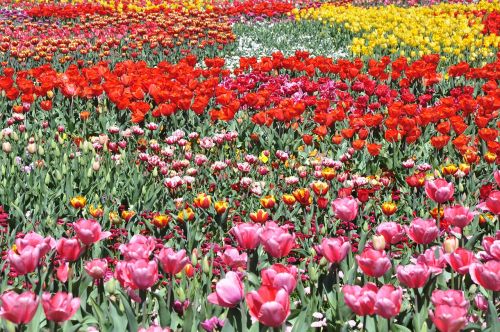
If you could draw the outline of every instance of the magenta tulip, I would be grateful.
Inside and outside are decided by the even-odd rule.
[[[245,269],[247,264],[247,254],[245,253],[240,254],[238,250],[238,249],[230,247],[226,249],[225,249],[223,253],[219,253],[219,255],[224,263],[225,264],[231,269],[236,269],[241,268]]]
[[[240,278],[237,273],[230,271],[226,273],[225,277],[217,282],[215,292],[209,294],[207,298],[210,303],[218,305],[222,307],[230,308],[238,305],[240,301],[244,298],[244,287],[242,282]]]
[[[118,247],[120,251],[124,257],[125,260],[149,260],[152,253],[156,246],[156,242],[154,238],[141,235],[134,235],[127,244],[123,244]]]
[[[262,324],[271,327],[278,327],[283,324],[290,313],[290,300],[289,295],[285,289],[278,289],[267,286],[261,286],[260,290],[249,292],[246,296],[246,300],[251,316],[257,320]]]
[[[431,301],[434,306],[444,305],[453,306],[458,306],[467,309],[469,305],[469,303],[465,296],[463,292],[458,290],[440,290],[438,289],[433,291],[431,297]]]
[[[158,278],[158,265],[156,261],[137,260],[128,262],[126,268],[132,282],[132,288],[137,289],[143,290],[147,289],[151,287],[157,282]]]
[[[453,197],[454,191],[454,187],[453,183],[449,183],[443,179],[436,179],[432,181],[427,181],[425,184],[425,191],[428,197],[434,201],[440,204],[444,203],[448,201]]]
[[[461,307],[456,306],[442,305],[437,305],[434,311],[429,311],[429,315],[436,327],[440,332],[458,332],[462,330],[468,323],[467,316],[467,310]]]
[[[405,234],[404,228],[399,224],[395,222],[382,222],[376,229],[376,234],[383,236],[387,244],[393,245],[399,243],[403,238]]]
[[[171,248],[163,248],[157,256],[157,258],[164,272],[171,275],[174,275],[180,272],[186,266],[189,261],[188,257],[186,257],[186,251],[183,249],[177,252],[176,252]]]
[[[445,255],[445,258],[448,263],[453,269],[455,271],[463,275],[467,274],[469,271],[469,266],[473,263],[478,262],[474,255],[474,253],[466,249],[462,248],[457,248],[455,251],[449,254]]]
[[[432,274],[440,274],[445,267],[446,267],[446,263],[445,254],[442,247],[435,246],[428,249],[422,254],[417,257],[417,263],[423,264],[427,266]]]
[[[260,235],[260,241],[262,244],[265,251],[271,256],[277,258],[281,258],[287,256],[295,245],[295,234],[290,234],[284,227],[279,227],[276,223],[272,222],[268,222]]]
[[[500,170],[496,170],[494,173],[494,178],[498,186],[500,187]]]
[[[28,324],[33,318],[37,310],[38,306],[38,301],[37,297],[33,292],[29,291],[24,292],[19,294],[13,291],[7,291],[0,296],[1,305],[0,310],[0,317],[9,321],[15,324]]]
[[[10,263],[12,269],[13,267],[15,271],[18,275],[25,275],[29,273],[34,272],[39,264],[40,256],[40,252],[38,248],[29,246],[25,246],[21,252],[18,252],[11,249],[7,255],[7,259]]]
[[[45,256],[49,251],[55,247],[56,241],[51,237],[45,237],[45,238],[41,235],[37,233],[33,232],[28,232],[23,238],[19,238],[15,240],[16,247],[18,252],[23,252],[24,248],[30,246],[39,249],[40,257]]]
[[[500,191],[496,190],[491,192],[485,201],[477,206],[479,208],[485,211],[488,211],[494,214],[499,215],[500,215]]]
[[[90,276],[94,279],[103,279],[105,276],[108,270],[108,263],[106,259],[94,259],[94,260],[86,262],[84,266],[84,268],[88,275]]]

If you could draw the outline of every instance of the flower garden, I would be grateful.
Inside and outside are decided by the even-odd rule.
[[[128,332],[193,331],[423,331],[499,331],[500,289],[500,1],[378,0],[176,0],[22,1],[0,0],[0,314],[0,331]]]

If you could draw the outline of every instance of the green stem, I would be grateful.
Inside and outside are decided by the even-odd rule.
[[[363,321],[362,330],[361,330],[362,332],[366,331],[366,325],[367,319],[367,315],[364,315],[363,317]]]

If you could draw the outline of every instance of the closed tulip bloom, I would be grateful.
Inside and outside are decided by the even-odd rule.
[[[332,203],[332,207],[334,211],[336,218],[337,218],[345,222],[350,222],[357,218],[358,210],[358,204],[356,200],[352,197],[346,197],[344,198],[339,198],[335,199]]]
[[[357,285],[347,285],[343,286],[342,291],[344,295],[344,299],[346,304],[356,315],[360,316],[373,315],[375,309],[374,307],[378,290],[378,289],[374,283],[367,283],[365,286],[361,287]]]
[[[95,243],[108,237],[112,234],[108,231],[102,233],[100,224],[96,220],[90,219],[80,219],[74,223],[73,222],[73,227],[76,233],[77,238],[85,245],[89,245]]]
[[[232,228],[230,232],[238,243],[239,247],[248,250],[252,250],[256,248],[260,244],[260,240],[259,236],[262,231],[262,227],[258,224],[248,223],[240,223]]]
[[[222,259],[224,263],[225,264],[231,269],[244,268],[242,269],[246,268],[247,262],[247,254],[245,253],[240,254],[238,250],[238,249],[230,247],[230,248],[225,249],[223,253],[219,253],[219,255]]]
[[[462,307],[468,310],[469,303],[464,294],[463,291],[455,290],[434,290],[431,296],[431,301],[435,307],[442,305],[455,306]]]
[[[480,285],[489,290],[500,291],[500,261],[492,260],[482,264],[478,263],[474,263],[470,265],[469,271],[472,279],[475,283]]]
[[[226,273],[225,277],[217,282],[215,292],[209,294],[207,298],[210,303],[218,305],[222,307],[230,308],[238,305],[240,301],[244,298],[244,287],[242,282],[240,278],[237,273],[230,271]]]
[[[130,239],[129,243],[120,245],[119,248],[120,251],[126,260],[138,260],[142,259],[145,260],[149,260],[152,253],[156,246],[156,242],[153,237],[148,237],[141,235],[135,235]]]
[[[1,305],[0,310],[0,317],[9,321],[15,324],[28,324],[33,318],[37,310],[38,306],[38,301],[37,297],[33,292],[29,291],[19,294],[13,291],[7,291],[0,296]]]
[[[20,275],[24,275],[35,271],[39,263],[40,257],[40,252],[38,248],[29,246],[23,247],[23,251],[19,252],[10,249],[7,255],[7,259],[12,267],[15,269],[16,273]]]
[[[18,252],[22,252],[24,248],[29,246],[33,247],[38,248],[40,253],[40,257],[45,256],[49,251],[55,247],[56,241],[51,237],[44,237],[41,235],[34,232],[28,232],[23,238],[19,238],[15,240],[16,247]]]
[[[246,296],[246,300],[251,316],[257,320],[262,324],[271,327],[279,327],[285,322],[290,313],[290,302],[289,295],[285,289],[277,289],[273,287],[265,286],[261,286],[260,290],[249,292]]]
[[[375,314],[388,319],[395,316],[399,314],[401,306],[402,300],[402,291],[401,287],[397,287],[397,288],[392,285],[383,285],[377,293],[375,305]]]
[[[427,181],[425,184],[425,191],[428,197],[434,201],[441,204],[446,202],[450,200],[453,196],[454,192],[454,187],[453,183],[449,183],[443,179],[436,179],[432,181]]]
[[[262,244],[265,251],[271,256],[277,258],[281,258],[287,256],[290,252],[295,244],[295,234],[290,234],[285,228],[279,227],[276,223],[272,222],[268,222],[260,235],[260,241]]]
[[[422,264],[412,264],[404,266],[399,265],[397,268],[397,277],[401,284],[409,288],[414,288],[412,289],[424,287],[428,280],[430,275],[430,270],[426,265]]]
[[[276,288],[282,288],[286,290],[289,294],[293,292],[297,284],[298,272],[296,266],[290,266],[288,267],[281,264],[275,264],[268,268],[261,271],[262,286],[270,286]]]
[[[467,227],[466,226],[471,223],[477,213],[470,211],[468,208],[458,205],[455,206],[444,208],[444,216],[445,220],[449,221],[452,225],[461,228]]]
[[[434,311],[429,311],[429,315],[436,327],[440,332],[457,332],[462,330],[468,323],[467,318],[467,310],[461,307],[456,306],[442,305],[437,305]]]
[[[94,260],[86,262],[84,266],[85,270],[92,278],[97,279],[102,279],[105,277],[106,273],[108,270],[108,263],[106,259],[94,259]]]
[[[174,275],[180,272],[186,265],[189,261],[189,259],[186,255],[186,251],[183,249],[176,252],[171,248],[163,248],[157,256],[157,258],[164,272],[171,275]]]
[[[77,260],[80,256],[83,251],[83,249],[78,239],[74,238],[69,239],[65,238],[62,238],[57,241],[56,246],[56,250],[59,255],[66,260],[71,262]]]
[[[377,278],[382,276],[388,271],[391,266],[391,262],[384,251],[380,251],[369,248],[365,248],[361,254],[356,256],[357,261],[359,266],[363,273],[369,276]]]
[[[473,263],[478,262],[474,255],[474,253],[466,249],[462,248],[458,248],[453,252],[446,255],[445,254],[445,258],[448,263],[453,269],[455,271],[463,275],[467,274],[469,271],[469,266]]]
[[[405,231],[403,227],[399,224],[395,222],[382,222],[376,229],[376,234],[384,236],[386,243],[389,244],[393,245],[399,243],[403,238],[405,234]]]
[[[157,282],[158,278],[158,265],[155,261],[137,260],[135,261],[127,262],[127,270],[134,287],[132,288],[142,290],[147,289],[153,286]]]
[[[482,294],[478,293],[474,298],[474,303],[476,308],[482,311],[487,311],[488,309],[488,301]]]
[[[351,249],[351,245],[349,241],[343,238],[339,237],[340,238],[323,238],[321,245],[321,252],[327,259],[331,263],[339,263],[344,260],[346,256]]]
[[[479,208],[485,211],[488,211],[494,214],[499,215],[500,215],[500,191],[496,190],[491,192],[486,200],[482,203],[477,206]]]
[[[412,240],[418,244],[429,244],[433,242],[438,236],[439,230],[434,219],[427,219],[415,218],[410,225],[408,229],[408,235]]]
[[[52,296],[50,293],[44,293],[42,296],[42,306],[47,320],[58,322],[63,322],[68,320],[76,313],[80,306],[80,298],[73,298],[73,295],[63,292],[58,292]]]

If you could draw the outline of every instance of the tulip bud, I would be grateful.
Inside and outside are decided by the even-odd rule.
[[[193,266],[196,266],[198,261],[198,260],[197,256],[198,252],[197,248],[194,248],[191,255],[191,262]]]
[[[211,270],[209,261],[207,256],[206,255],[203,259],[202,264],[202,268],[203,272],[207,274],[210,273]]]
[[[183,287],[180,287],[176,289],[177,297],[178,300],[182,302],[184,302],[186,298],[185,293],[183,289]],[[182,276],[182,273],[181,274]]]
[[[48,217],[45,221],[45,223],[44,224],[48,226],[53,226],[54,224],[54,219],[50,217]]]
[[[372,245],[375,250],[384,250],[386,246],[386,242],[384,236],[380,235],[374,235],[372,238]]]
[[[45,185],[49,185],[50,183],[50,178],[49,173],[47,173],[44,180]]]
[[[318,271],[316,267],[312,264],[309,264],[308,269],[308,274],[311,281],[314,282],[318,280],[319,278]]]
[[[2,165],[1,172],[3,177],[4,175],[5,177],[6,172],[6,168],[5,165]]]
[[[451,253],[455,251],[459,246],[459,242],[457,238],[455,237],[449,237],[444,240],[443,245],[444,251],[447,253]]]
[[[54,92],[52,90],[48,90],[50,91],[47,91],[47,98],[52,99],[54,95]]]
[[[116,279],[112,278],[107,282],[105,284],[105,289],[108,293],[112,295],[117,294],[117,290],[118,282]]]
[[[92,165],[92,169],[95,171],[98,171],[100,169],[100,165],[99,161],[94,161]]]
[[[6,153],[10,153],[12,151],[12,147],[10,142],[3,142],[2,145],[2,150]]]
[[[93,169],[91,168],[89,168],[86,175],[88,178],[92,177]]]
[[[313,257],[317,255],[317,253],[315,249],[311,247],[309,249],[309,255]]]
[[[39,146],[38,149],[38,154],[43,156],[44,154],[44,148],[41,146]]]
[[[325,266],[328,265],[328,260],[324,257],[322,257],[319,262],[320,267],[321,266]]]
[[[27,151],[31,154],[32,154],[36,153],[37,149],[37,147],[36,143],[29,143],[27,147]]]
[[[321,227],[320,229],[320,233],[321,235],[325,235],[327,231],[326,227]]]
[[[15,132],[12,132],[10,136],[14,141],[18,141],[19,139],[19,138],[18,134],[14,131]]]
[[[158,171],[157,167],[155,167],[152,173],[153,178],[154,177],[158,176]]]
[[[56,178],[59,182],[60,181],[62,180],[62,176],[60,172],[58,171],[60,170],[56,170]]]

